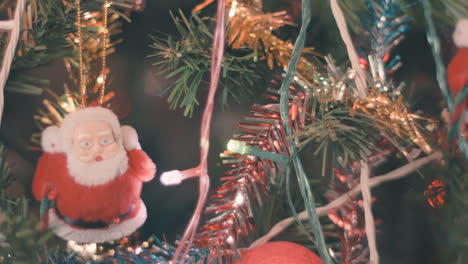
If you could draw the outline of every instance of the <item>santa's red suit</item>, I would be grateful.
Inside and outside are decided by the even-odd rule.
[[[133,135],[133,147],[129,147],[124,133],[128,135],[129,127],[123,127],[118,130],[119,143],[125,146],[125,152],[128,159],[124,159],[126,171],[104,182],[85,184],[75,175],[70,175],[70,161],[67,162],[67,153],[60,151],[59,141],[53,139],[57,138],[57,131],[64,128],[52,127],[44,132],[42,141],[45,152],[39,161],[33,183],[33,193],[36,199],[42,201],[46,196],[55,202],[54,208],[49,209],[45,216],[52,231],[59,236],[67,240],[71,240],[81,243],[94,243],[114,240],[131,234],[146,221],[146,208],[140,197],[141,190],[143,182],[149,181],[155,176],[156,167],[146,153],[140,149],[136,133],[132,127],[130,131]],[[89,179],[103,177],[98,172]]]
[[[453,37],[455,45],[460,49],[448,65],[447,72],[447,78],[450,90],[454,100],[458,97],[460,93],[468,83],[468,19],[463,19],[458,22]],[[468,98],[466,98],[453,109],[451,120],[452,125],[460,119],[460,124],[459,126],[462,133],[464,133],[466,128],[466,122],[468,118],[466,112],[468,108]]]
[[[455,57],[451,61],[447,69],[447,75],[448,83],[452,94],[456,98],[459,93],[463,90],[466,85],[468,85],[468,48],[460,48]],[[457,105],[454,109],[451,119],[452,123],[462,118],[460,127],[463,131],[465,129],[464,124],[464,120],[462,115],[464,111],[468,108],[468,99],[464,99],[459,105]]]

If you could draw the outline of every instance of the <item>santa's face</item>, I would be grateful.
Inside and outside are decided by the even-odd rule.
[[[107,121],[91,120],[89,121],[85,121],[77,125],[74,130],[72,140],[72,146],[74,155],[82,162],[89,163],[104,161],[110,159],[118,152],[119,146],[115,139],[115,137],[111,127]]]

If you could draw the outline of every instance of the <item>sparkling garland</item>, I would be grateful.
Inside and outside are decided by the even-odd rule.
[[[308,78],[313,77],[313,82],[301,77],[300,70],[289,89],[289,127],[292,131],[291,136],[303,132],[304,126],[314,122],[313,118],[316,114],[314,104],[327,108],[337,103],[351,104],[350,108],[357,113],[366,114],[381,126],[382,135],[406,156],[411,159],[410,150],[399,145],[400,140],[410,142],[409,146],[417,145],[427,153],[433,152],[419,123],[423,121],[431,121],[411,113],[407,109],[400,94],[403,85],[395,86],[385,76],[394,72],[400,65],[398,56],[389,62],[390,52],[402,39],[402,35],[407,29],[406,24],[410,19],[403,15],[393,20],[395,16],[400,14],[399,1],[373,1],[368,3],[372,14],[373,24],[368,29],[375,41],[371,43],[371,49],[367,58],[361,58],[361,66],[368,70],[372,77],[368,80],[373,83],[368,97],[358,100],[350,93],[352,84],[350,80],[354,79],[354,72],[350,70],[343,72],[333,64],[331,59],[327,58],[328,74],[321,74],[315,71]],[[264,96],[272,101],[270,104],[253,106],[245,121],[238,126],[242,132],[232,138],[237,142],[244,142],[243,146],[232,141],[228,144],[228,150],[222,154],[223,164],[227,168],[221,180],[225,183],[214,191],[205,212],[210,219],[198,231],[196,245],[208,249],[210,253],[209,260],[231,260],[236,248],[237,241],[244,239],[254,228],[254,206],[261,206],[268,194],[268,183],[285,181],[281,176],[285,169],[284,164],[278,161],[292,154],[284,128],[281,122],[278,90],[270,89],[268,94]],[[258,155],[259,151],[271,153],[269,159],[264,155]],[[242,17],[244,25],[248,19],[244,9]],[[244,42],[249,43],[248,38],[244,37]],[[247,35],[238,32],[239,37]],[[366,236],[362,231],[360,236]],[[391,133],[384,133],[387,129]],[[296,137],[295,142],[300,143]],[[246,45],[252,48],[256,46]]]
[[[243,49],[247,48],[253,51],[255,55],[254,60],[266,60],[268,67],[272,70],[276,65],[285,70],[291,58],[294,46],[292,42],[288,40],[283,40],[275,35],[274,31],[287,25],[293,26],[290,16],[284,11],[268,13],[262,11],[262,0],[227,0],[226,5],[228,16],[228,20],[226,36],[226,41],[229,46],[234,49]],[[314,57],[319,55],[310,47],[306,47],[301,51],[313,58],[311,59],[301,56],[298,63],[297,68],[298,75],[302,76],[304,82],[309,83],[315,83],[314,76],[317,68]],[[198,12],[215,1],[212,0],[206,0],[194,8],[193,12]]]
[[[367,2],[368,9],[368,13],[362,17],[363,30],[370,40],[370,44],[361,46],[361,67],[365,68],[369,68],[374,80],[379,80],[380,84],[377,88],[379,92],[391,92],[398,96],[401,89],[391,90],[387,84],[390,80],[386,77],[392,74],[402,66],[401,60],[399,54],[392,57],[391,53],[394,48],[401,43],[409,29],[408,23],[413,19],[404,13],[401,7],[402,4],[400,0],[375,0]]]
[[[364,214],[362,206],[362,200],[358,199],[358,195],[349,198],[347,202],[339,207],[329,211],[327,215],[330,220],[338,227],[336,232],[340,241],[340,247],[339,252],[333,252],[332,255],[337,263],[368,263],[369,259],[369,252],[366,246],[366,234],[364,226]],[[337,181],[330,183],[330,189],[325,193],[325,197],[331,202],[352,189],[359,183],[359,177],[352,174],[346,174],[342,171],[334,167],[334,173]]]
[[[281,120],[279,100],[279,91],[273,87],[264,97],[270,100],[270,104],[253,106],[245,121],[237,127],[243,132],[234,136],[226,151],[221,155],[226,169],[222,178],[224,184],[213,192],[204,213],[211,218],[200,228],[194,243],[205,250],[190,249],[188,256],[195,250],[200,258],[195,261],[187,257],[184,263],[212,262],[218,260],[221,264],[225,260],[230,261],[235,254],[236,244],[254,230],[254,211],[256,206],[261,206],[268,197],[268,184],[284,182],[283,175],[292,153]],[[373,74],[375,93],[361,101],[356,101],[349,92],[349,81],[354,77],[352,71],[340,72],[329,60],[328,65],[329,75],[322,75],[314,71],[306,77],[317,81],[311,81],[301,77],[300,70],[289,89],[288,111],[289,127],[294,135],[303,130],[304,126],[313,122],[316,109],[312,107],[315,103],[324,104],[335,101],[352,102],[354,111],[364,113],[374,117],[375,121],[384,124],[396,137],[407,138],[427,152],[431,151],[416,122],[420,118],[410,113],[400,99],[395,99],[393,94],[388,94],[377,91],[382,85],[380,74]],[[141,248],[142,256],[136,258],[134,252],[128,256],[115,254],[117,263],[122,260],[135,261],[130,263],[140,263],[136,261],[157,261],[154,263],[162,263],[173,256],[173,247],[159,241],[164,255],[170,255],[165,259],[157,260]],[[368,63],[371,67],[371,72],[377,72],[382,67],[373,65],[370,58]],[[49,106],[47,116],[54,116],[59,121],[58,115]],[[340,226],[338,218],[332,212],[329,217]],[[346,232],[350,232],[343,221],[343,227]],[[389,63],[394,66],[389,68],[392,72],[397,64]],[[69,102],[70,95],[63,100]],[[289,43],[286,48],[293,50]],[[347,243],[355,243],[349,239]],[[244,39],[245,43],[252,40]],[[397,37],[394,41],[401,40]],[[230,1],[231,5],[236,1]],[[344,209],[340,208],[333,212]]]
[[[263,151],[282,157],[290,157],[290,151],[288,147],[287,140],[281,121],[279,106],[279,91],[272,89],[270,93],[263,96],[273,102],[265,105],[254,105],[245,119],[238,127],[242,132],[234,137],[236,141],[244,142],[251,148],[245,151],[231,141],[228,145],[228,150],[222,153],[223,165],[226,169],[221,180],[225,182],[221,187],[213,191],[204,213],[211,217],[199,230],[196,239],[195,245],[205,248],[211,252],[209,260],[222,259],[231,260],[237,241],[246,237],[254,228],[253,218],[255,206],[261,206],[268,195],[268,185],[272,182],[284,182],[283,175],[285,166],[279,162],[274,162],[270,159],[254,156],[255,151]],[[291,120],[290,124],[293,129],[299,129],[306,121],[304,108],[309,97],[307,92],[297,86],[297,90],[292,88],[290,99],[291,109],[290,114]]]
[[[363,201],[360,197],[360,192],[349,196],[345,203],[328,211],[327,216],[336,226],[336,233],[340,242],[338,251],[331,254],[337,263],[349,264],[347,263],[369,263],[369,251],[367,247],[367,236],[365,228]],[[359,162],[351,161],[347,164],[341,163],[342,168],[333,168],[334,176],[329,185],[331,187],[323,194],[329,202],[333,202],[343,195],[349,192],[360,184],[359,174],[361,169]],[[368,157],[368,165],[371,170],[382,164],[386,160],[388,156],[394,153],[394,149],[387,140],[383,140],[377,144],[378,148],[383,150],[374,153]],[[375,199],[373,196],[372,200],[374,203]],[[377,219],[376,223],[380,223]]]

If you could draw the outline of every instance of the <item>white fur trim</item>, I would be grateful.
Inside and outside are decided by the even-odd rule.
[[[89,186],[93,186],[107,183],[114,179],[123,174],[128,170],[129,164],[129,160],[126,152],[120,144],[119,148],[116,154],[112,157],[102,161],[90,163],[85,163],[74,157],[73,152],[67,152],[67,166],[69,170],[70,176],[78,183],[82,185]]]
[[[49,126],[42,132],[41,141],[41,145],[44,152],[56,153],[57,152],[62,152],[62,149],[60,148],[59,139],[59,135],[60,131],[59,127],[55,126]]]
[[[460,19],[457,23],[453,35],[453,39],[456,46],[462,48],[468,48],[468,19]]]
[[[116,240],[129,235],[136,231],[139,227],[143,225],[147,217],[147,211],[145,205],[141,199],[140,201],[140,207],[136,216],[130,219],[128,219],[119,224],[106,229],[78,229],[73,227],[66,223],[57,216],[54,210],[49,210],[49,227],[56,235],[66,240],[71,240],[80,243],[97,243]]]
[[[88,259],[92,259],[94,255],[95,256],[97,251],[97,247],[96,243],[79,244],[75,241],[69,240],[67,243],[67,252],[72,253],[76,253],[83,258]]]
[[[123,126],[121,126],[121,131],[122,139],[124,147],[127,151],[133,150],[134,149],[141,150],[141,146],[139,142],[137,131],[132,127],[127,125]]]
[[[76,110],[76,111],[66,115],[61,125],[60,133],[61,141],[61,145],[65,152],[71,151],[72,147],[72,139],[74,130],[77,125],[85,121],[94,121],[98,120],[107,122],[111,126],[117,143],[121,146],[122,142],[120,127],[120,124],[116,115],[110,110],[106,108],[100,107],[91,107],[85,108]]]

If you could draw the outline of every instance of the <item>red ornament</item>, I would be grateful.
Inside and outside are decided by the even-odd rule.
[[[461,48],[457,53],[448,66],[447,75],[448,82],[451,94],[456,99],[458,95],[468,83],[468,48]],[[468,106],[468,99],[466,99],[454,108],[451,118],[451,124],[455,123],[458,119],[462,118],[461,120],[460,129],[464,132],[465,126],[465,121],[463,118],[463,114],[466,110]]]
[[[444,197],[446,194],[445,188],[443,184],[443,183],[439,181],[441,180],[435,179],[431,184],[427,186],[426,191],[425,189],[424,194],[427,198],[429,205],[434,208],[440,208],[444,205],[445,201]]]
[[[323,264],[322,260],[314,253],[308,249],[298,244],[282,241],[278,241],[276,242],[270,242],[251,249],[247,249],[241,252],[241,260],[236,261],[235,264],[305,264]]]

